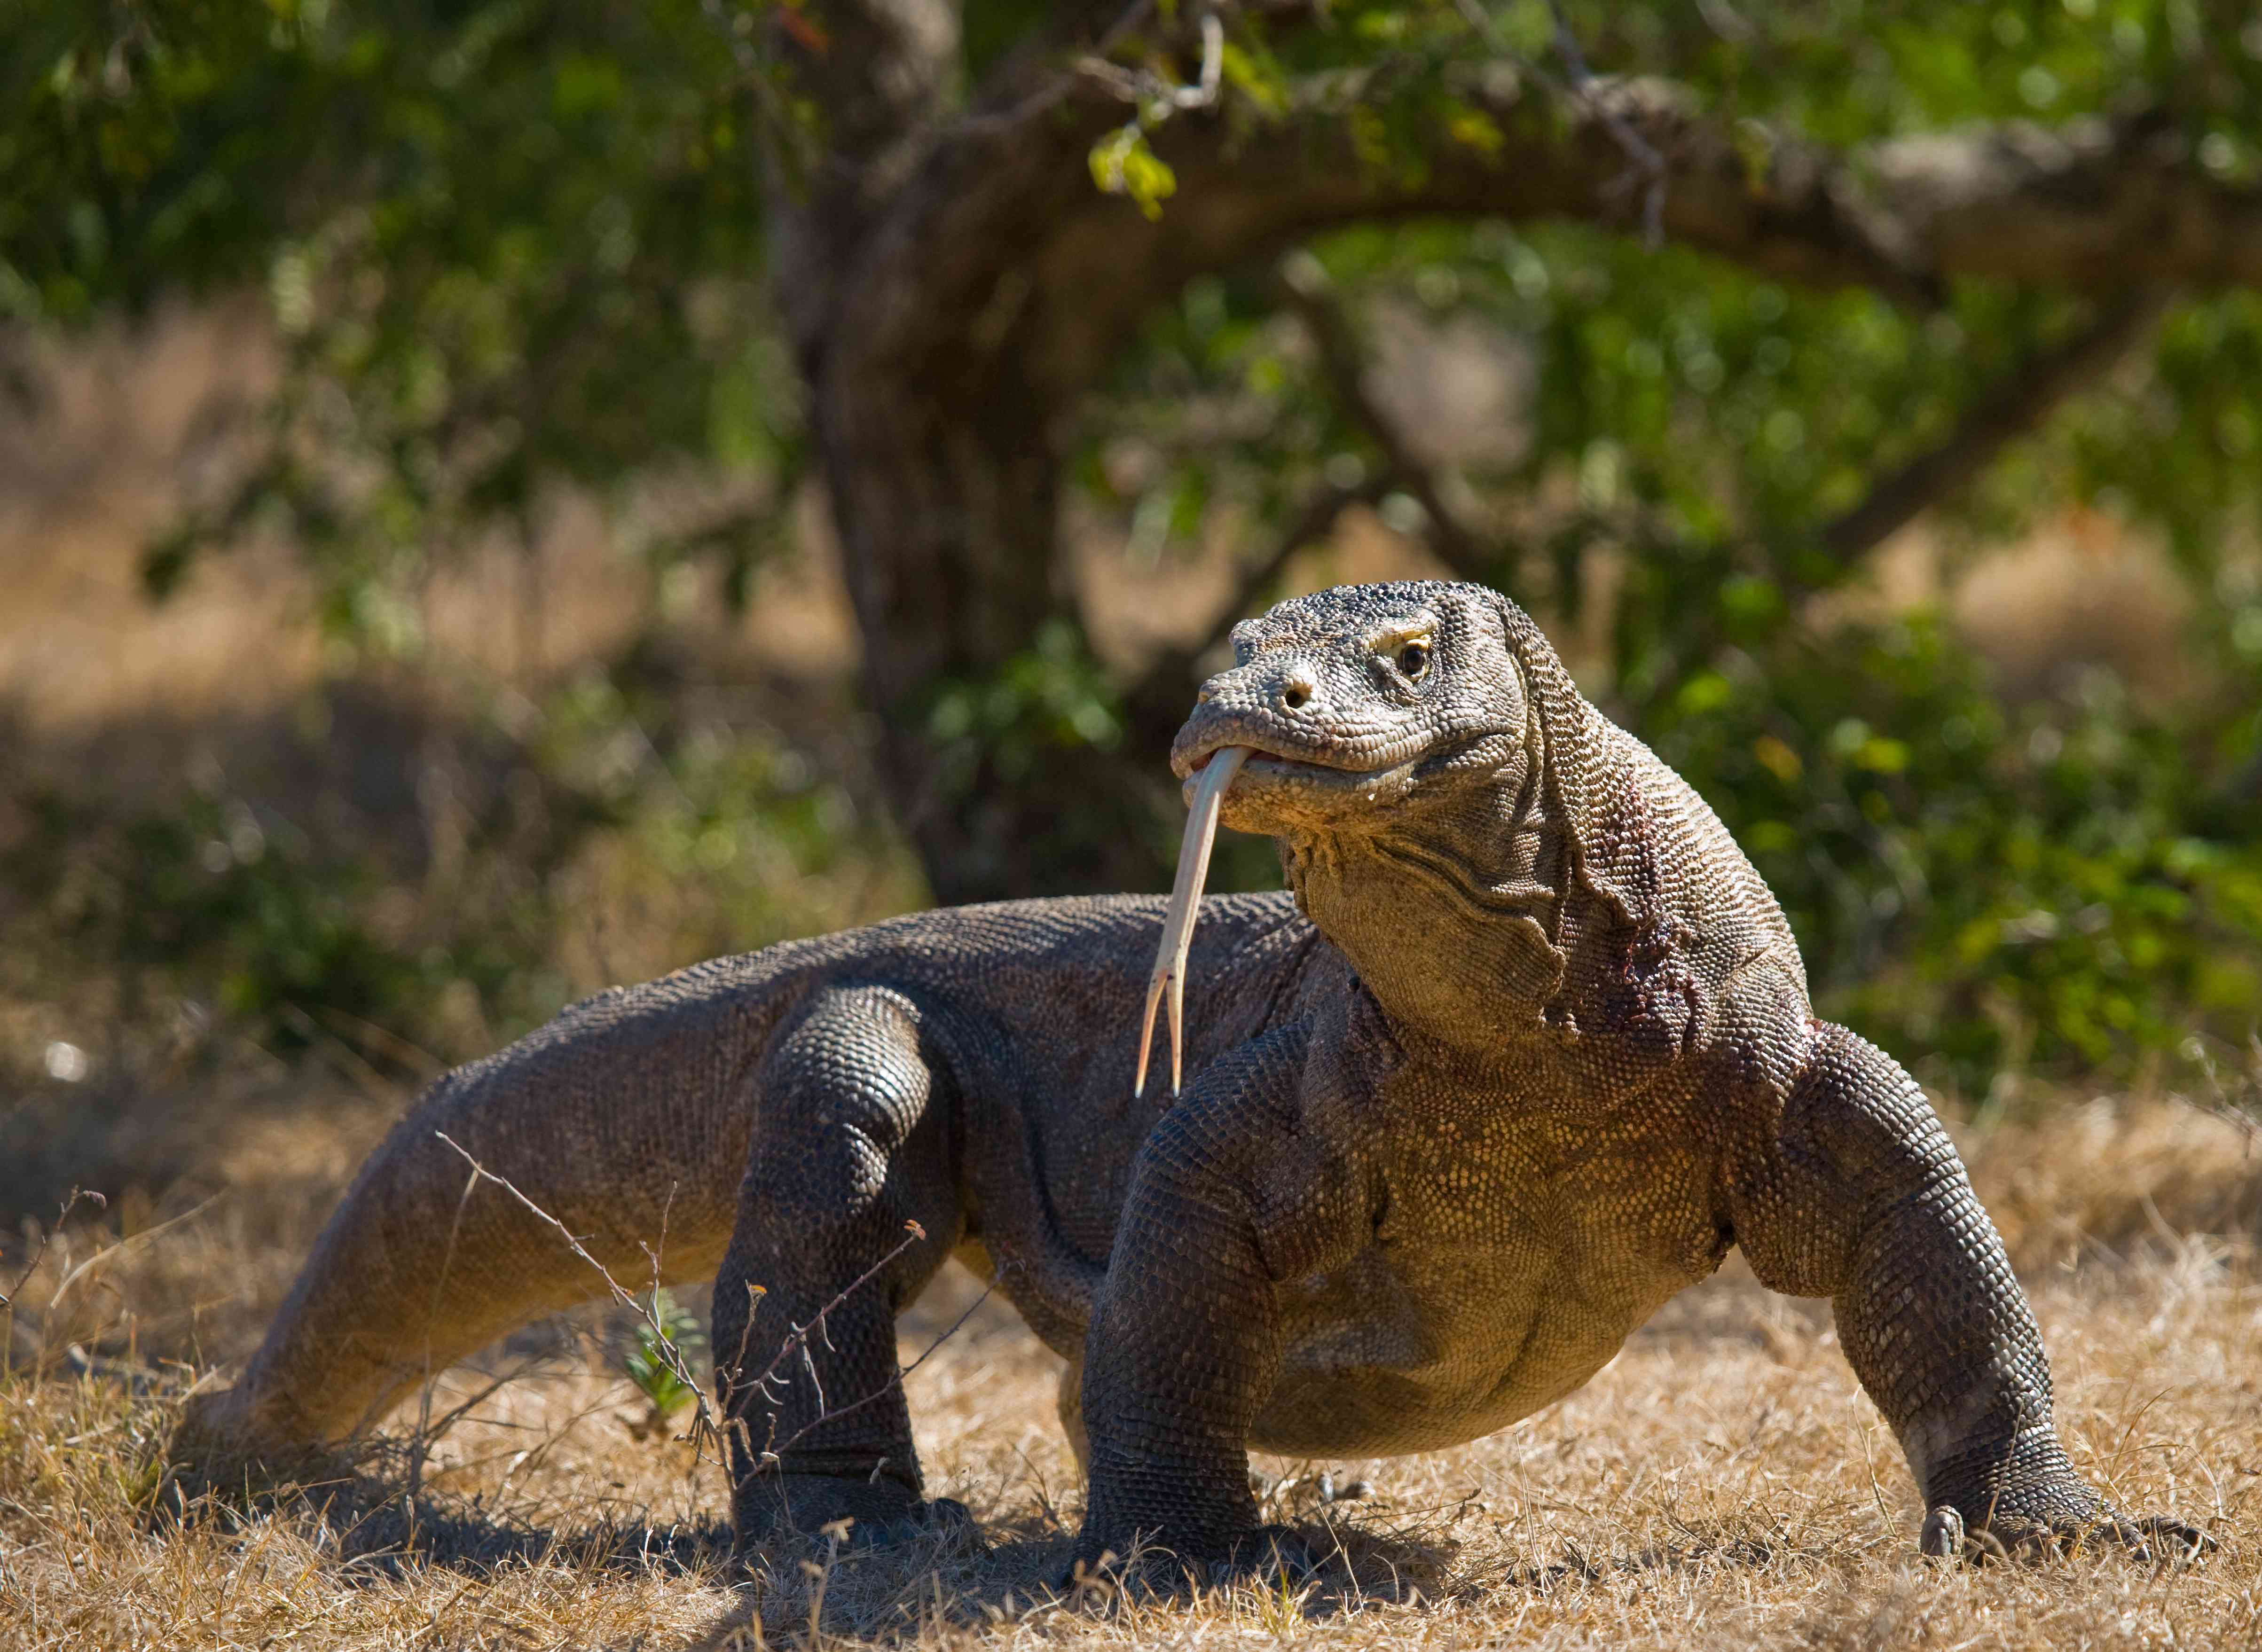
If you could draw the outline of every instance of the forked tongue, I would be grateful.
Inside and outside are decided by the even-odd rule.
[[[1147,991],[1135,1081],[1135,1097],[1143,1095],[1156,1009],[1168,988],[1172,1096],[1179,1095],[1182,1081],[1184,986],[1188,952],[1224,795],[1253,749],[1230,745],[1214,751],[1198,775],[1156,959]]]

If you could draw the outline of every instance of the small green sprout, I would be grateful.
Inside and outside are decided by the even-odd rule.
[[[654,1422],[665,1422],[695,1401],[695,1390],[677,1375],[674,1367],[688,1351],[701,1347],[706,1340],[696,1317],[675,1302],[666,1289],[655,1289],[647,1301],[649,1319],[635,1325],[633,1344],[622,1361],[627,1376],[651,1403]]]

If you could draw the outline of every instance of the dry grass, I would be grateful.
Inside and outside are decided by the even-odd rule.
[[[2233,1128],[2174,1105],[2088,1105],[2041,1131],[2003,1131],[1972,1146],[1976,1170],[2027,1268],[2059,1372],[2061,1422],[2076,1460],[2129,1508],[2175,1512],[2216,1533],[2224,1548],[2197,1569],[2155,1572],[2113,1556],[1985,1572],[1932,1566],[1913,1554],[1918,1505],[1896,1449],[1836,1351],[1826,1307],[1772,1297],[1736,1269],[1678,1300],[1584,1390],[1553,1410],[1463,1450],[1382,1462],[1263,1466],[1281,1479],[1275,1512],[1336,1525],[1359,1577],[1286,1593],[1252,1584],[1179,1604],[1057,1602],[1046,1583],[1063,1565],[1082,1495],[1050,1405],[1057,1362],[991,1303],[911,1380],[931,1482],[975,1507],[991,1552],[772,1553],[746,1575],[732,1568],[719,1473],[645,1427],[645,1401],[620,1380],[604,1321],[587,1315],[515,1340],[493,1363],[527,1368],[431,1448],[412,1494],[406,1438],[395,1438],[356,1476],[225,1519],[199,1508],[184,1526],[150,1519],[155,1454],[178,1409],[167,1304],[237,1299],[204,1327],[235,1354],[286,1276],[340,1156],[314,1144],[364,1139],[371,1121],[349,1110],[215,1140],[222,1204],[103,1255],[0,1383],[0,1646],[12,1648],[714,1647],[827,1640],[886,1645],[1192,1645],[1259,1639],[1350,1645],[1988,1647],[2262,1645],[2262,1278],[2252,1245],[2262,1165]],[[119,1233],[112,1214],[42,1261],[23,1298],[32,1305]],[[954,1317],[969,1284],[955,1275],[904,1326],[906,1358]],[[1315,1476],[1372,1481],[1371,1500],[1319,1507]],[[435,1415],[486,1386],[469,1368],[437,1385]],[[155,1224],[174,1203],[162,1199],[127,1220]]]

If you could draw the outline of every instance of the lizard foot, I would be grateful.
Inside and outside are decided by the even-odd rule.
[[[848,1548],[882,1548],[938,1538],[950,1552],[974,1555],[988,1553],[988,1546],[971,1512],[964,1503],[954,1498],[942,1498],[926,1500],[906,1513],[882,1521],[859,1522],[850,1529]]]
[[[740,1502],[738,1540],[742,1550],[793,1536],[834,1535],[844,1551],[871,1550],[941,1537],[950,1548],[979,1554],[987,1547],[968,1506],[955,1498],[924,1499],[897,1481],[810,1474],[787,1474],[766,1476]]]
[[[1221,1552],[1180,1551],[1164,1548],[1135,1547],[1127,1561],[1110,1550],[1088,1555],[1080,1544],[1078,1553],[1054,1586],[1064,1594],[1079,1595],[1093,1591],[1105,1597],[1120,1591],[1139,1598],[1175,1598],[1246,1580],[1293,1589],[1319,1577],[1328,1562],[1329,1551],[1315,1545],[1307,1533],[1288,1526],[1265,1525],[1245,1533]]]
[[[1928,1512],[1920,1532],[1920,1548],[1927,1556],[1965,1560],[1976,1564],[2013,1560],[2037,1562],[2057,1555],[2093,1552],[2108,1546],[2122,1550],[2141,1564],[2188,1563],[2218,1548],[2215,1539],[2172,1517],[2150,1517],[2130,1520],[2103,1508],[2086,1519],[1998,1519],[1970,1524],[1953,1505],[1941,1504]]]

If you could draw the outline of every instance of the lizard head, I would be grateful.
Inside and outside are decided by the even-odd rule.
[[[1184,986],[1196,909],[1216,825],[1276,837],[1300,904],[1375,987],[1429,1020],[1469,1020],[1429,983],[1478,980],[1488,1005],[1515,1000],[1510,1019],[1531,1014],[1561,979],[1562,959],[1545,923],[1562,891],[1567,867],[1558,795],[1545,782],[1546,698],[1588,711],[1530,619],[1493,593],[1474,585],[1409,583],[1336,588],[1284,603],[1234,629],[1235,665],[1206,683],[1171,753],[1191,807],[1178,872],[1149,988],[1134,1091],[1142,1090],[1156,1008],[1168,1002],[1174,1095],[1179,1081]],[[1460,961],[1441,971],[1435,956],[1441,946]]]
[[[1388,1006],[1408,1019],[1484,1038],[1533,1024],[1564,982],[1567,957],[1560,943],[1567,900],[1602,902],[1615,921],[1639,916],[1646,837],[1624,814],[1634,799],[1616,733],[1582,698],[1537,625],[1510,601],[1479,585],[1423,582],[1339,587],[1286,602],[1234,629],[1235,664],[1207,681],[1171,752],[1192,809],[1148,1001],[1149,1025],[1167,991],[1175,1058],[1188,945],[1215,825],[1275,837],[1300,906]]]
[[[1394,1017],[1444,1040],[1493,1047],[1534,1030],[1614,1031],[1668,1053],[1697,1012],[1688,957],[1707,945],[1714,960],[1780,956],[1797,973],[1796,944],[1764,887],[1701,798],[1583,698],[1537,624],[1511,601],[1480,585],[1421,582],[1334,588],[1284,603],[1234,629],[1235,664],[1205,684],[1171,752],[1192,808],[1149,1002],[1171,990],[1173,1048],[1193,913],[1216,824],[1276,837],[1300,905]]]
[[[1451,808],[1469,787],[1493,785],[1537,740],[1531,692],[1502,620],[1502,600],[1480,587],[1427,582],[1340,587],[1288,601],[1234,628],[1235,665],[1208,680],[1173,746],[1172,766],[1192,792],[1198,775],[1220,751],[1245,747],[1249,755],[1222,801],[1222,822],[1241,830],[1280,836],[1405,830],[1415,814]]]

